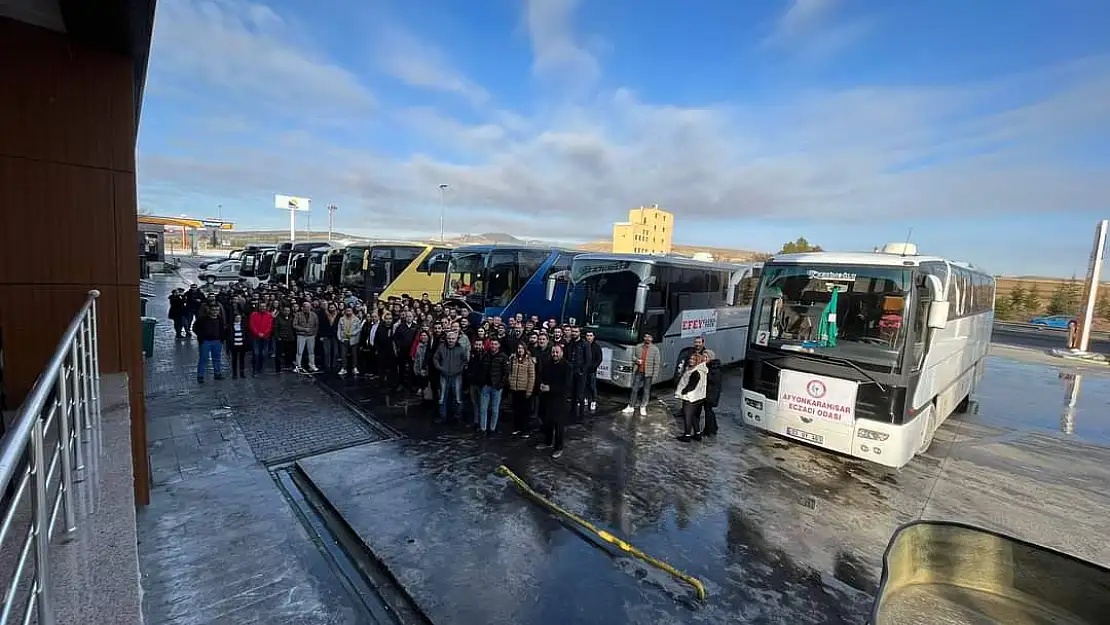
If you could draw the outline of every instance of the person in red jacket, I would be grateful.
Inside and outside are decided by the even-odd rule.
[[[251,337],[252,355],[252,369],[254,376],[261,373],[265,359],[269,357],[273,324],[273,314],[266,310],[256,309],[250,315],[248,321],[249,332]]]

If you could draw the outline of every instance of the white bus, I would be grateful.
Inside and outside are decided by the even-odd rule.
[[[984,370],[993,325],[994,278],[968,265],[919,254],[912,244],[889,244],[879,253],[808,253],[776,256],[765,264],[752,308],[752,325],[743,374],[743,419],[746,424],[841,453],[898,468],[930,447],[936,430],[951,413],[965,411]]]
[[[746,350],[751,297],[760,266],[709,262],[677,257],[627,254],[590,254],[576,255],[571,264],[567,294],[564,304],[564,320],[573,319],[586,330],[593,331],[603,349],[603,363],[597,378],[623,388],[630,388],[636,355],[635,348],[645,333],[651,333],[661,352],[664,371],[652,381],[663,382],[674,378],[689,355],[695,337],[702,336],[724,365],[741,361]],[[557,276],[549,277],[549,293]]]

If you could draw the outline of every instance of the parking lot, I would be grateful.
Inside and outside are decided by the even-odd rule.
[[[979,396],[978,413],[954,417],[942,427],[930,451],[899,471],[841,457],[740,426],[735,409],[740,395],[738,370],[727,375],[719,438],[686,445],[674,440],[677,425],[661,403],[645,417],[620,415],[623,394],[608,392],[602,413],[570,429],[567,453],[556,462],[519,440],[476,440],[463,428],[437,429],[421,414],[384,407],[365,383],[333,381],[332,387],[407,437],[309,458],[298,463],[382,562],[400,572],[398,578],[434,622],[528,623],[701,622],[863,623],[880,575],[882,553],[895,527],[914,519],[948,519],[979,524],[1108,565],[1110,547],[1104,539],[1110,514],[1110,420],[1107,416],[1110,378],[1103,370],[1073,371],[1044,364],[1011,349],[1008,357],[992,356]],[[691,601],[689,589],[641,564],[599,548],[560,524],[494,471],[502,461],[555,502],[704,581],[710,596],[705,605]]]

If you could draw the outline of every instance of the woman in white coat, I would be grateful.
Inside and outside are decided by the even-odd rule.
[[[707,363],[708,359],[705,353],[693,353],[676,386],[676,397],[681,401],[684,429],[678,440],[684,442],[701,439],[700,418],[701,410],[707,394],[708,372]]]

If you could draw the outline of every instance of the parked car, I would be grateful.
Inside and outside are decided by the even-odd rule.
[[[1029,322],[1030,324],[1057,329],[1069,329],[1069,324],[1076,321],[1075,317],[1071,315],[1052,315],[1033,318]]]
[[[239,279],[239,273],[241,264],[239,260],[228,260],[220,263],[209,265],[207,269],[199,273],[198,279],[209,284],[225,282],[234,282]]]

